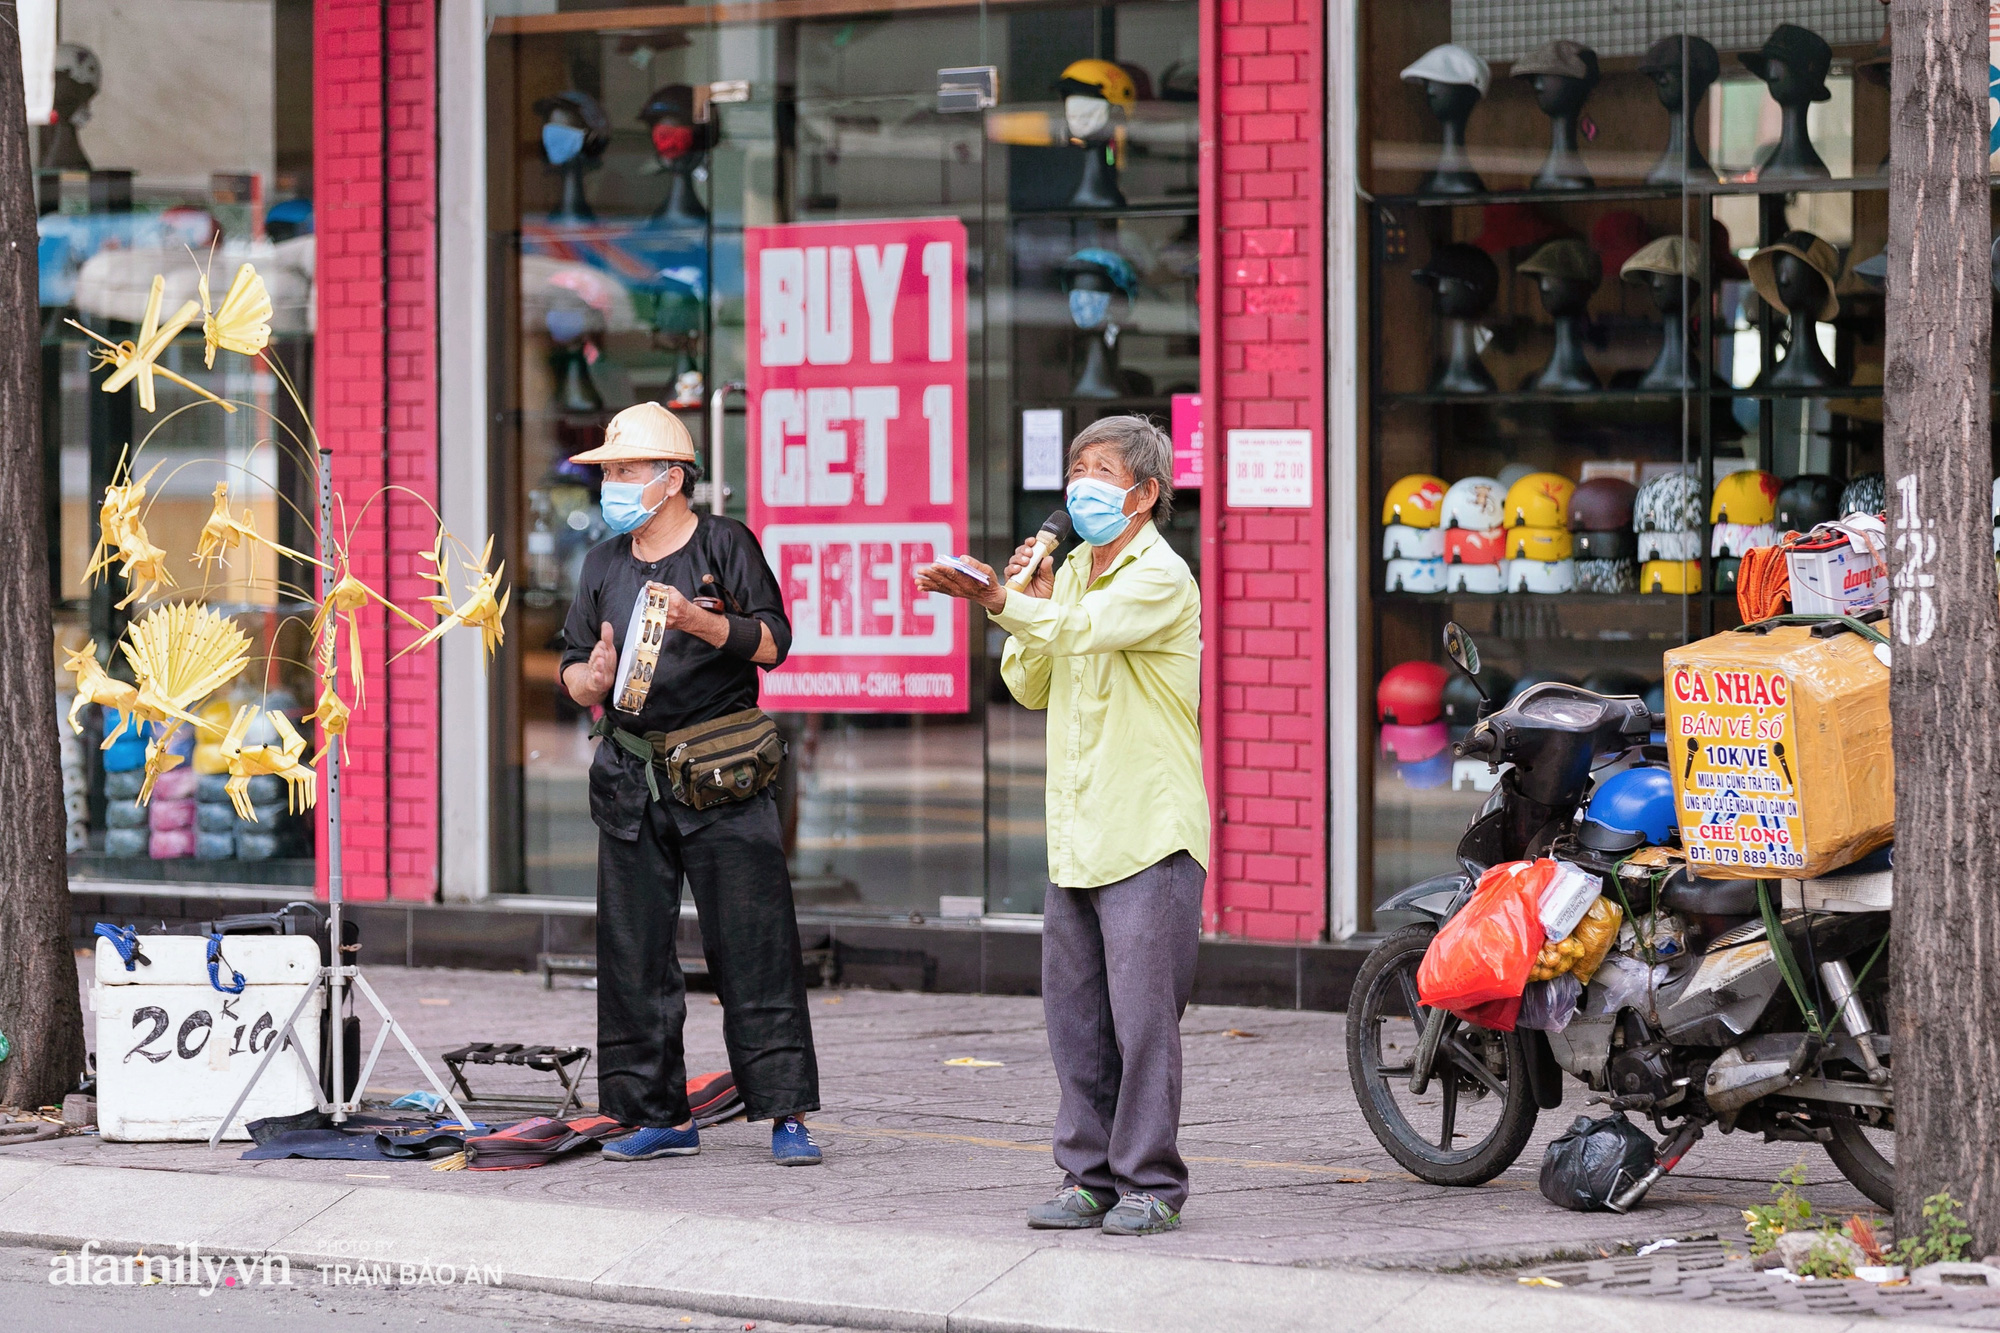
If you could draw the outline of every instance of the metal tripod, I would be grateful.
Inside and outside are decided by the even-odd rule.
[[[327,744],[325,761],[327,825],[329,965],[321,968],[274,1039],[268,1043],[255,1070],[208,1142],[217,1147],[281,1047],[293,1049],[314,1088],[317,1109],[339,1124],[358,1111],[369,1078],[392,1032],[462,1127],[474,1122],[364,977],[358,965],[345,958],[342,947],[343,872],[340,775],[342,750],[338,742]],[[341,1015],[343,994],[350,983],[373,1007],[382,1023],[349,1098],[345,1081],[345,1035]],[[332,1036],[329,1045],[330,1079],[323,1085],[306,1054],[295,1025],[321,987],[326,995],[326,1021]],[[323,559],[334,549],[330,450],[319,449],[319,550]],[[324,628],[323,671],[330,679],[338,661],[337,617],[329,613]],[[320,571],[320,591],[323,605],[337,578],[330,560]]]

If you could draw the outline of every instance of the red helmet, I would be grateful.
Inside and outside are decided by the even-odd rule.
[[[1442,693],[1449,674],[1441,665],[1423,661],[1408,661],[1393,667],[1383,675],[1378,686],[1378,720],[1391,725],[1416,726],[1436,721],[1442,714]]]

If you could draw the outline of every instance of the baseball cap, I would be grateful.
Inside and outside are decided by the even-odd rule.
[[[1484,96],[1490,85],[1490,70],[1486,61],[1462,46],[1449,43],[1435,46],[1401,71],[1400,78],[1407,82],[1429,80],[1442,83],[1474,86]]]

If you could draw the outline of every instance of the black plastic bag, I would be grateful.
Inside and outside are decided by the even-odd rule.
[[[1609,1201],[1638,1180],[1656,1163],[1656,1149],[1651,1139],[1620,1112],[1595,1120],[1580,1115],[1568,1130],[1550,1143],[1540,1170],[1540,1191],[1550,1202],[1574,1211],[1605,1210]]]

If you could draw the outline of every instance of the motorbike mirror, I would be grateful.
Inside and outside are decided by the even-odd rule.
[[[1484,685],[1479,679],[1480,657],[1476,643],[1456,621],[1446,623],[1443,632],[1443,640],[1445,648],[1452,661],[1470,677],[1483,700],[1491,700]]]

